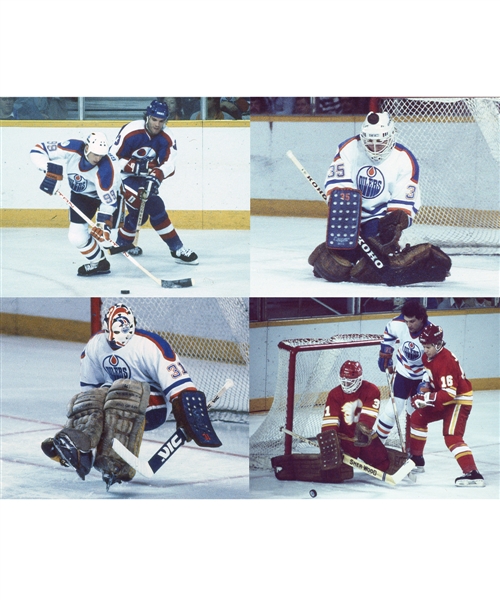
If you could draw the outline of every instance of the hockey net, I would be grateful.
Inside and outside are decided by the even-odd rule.
[[[378,369],[379,346],[384,336],[373,334],[352,334],[350,335],[337,335],[327,339],[293,339],[281,341],[278,345],[278,368],[275,392],[271,409],[262,423],[250,438],[250,467],[254,469],[271,469],[271,457],[287,454],[319,452],[315,448],[304,442],[283,433],[279,428],[283,427],[313,441],[320,432],[325,403],[330,390],[340,384],[339,373],[341,365],[347,360],[359,361],[363,369],[363,378],[377,385],[381,393],[381,403],[390,402],[389,388],[386,374]],[[395,426],[385,445],[401,450],[397,429]],[[400,416],[401,423],[406,419],[404,414]]]
[[[389,112],[395,121],[398,142],[409,148],[419,162],[422,205],[412,227],[405,231],[402,242],[412,244],[429,242],[441,247],[451,254],[500,254],[500,98],[389,98],[376,100],[376,110]]]
[[[107,298],[91,299],[92,319],[92,334],[101,329],[103,320],[109,306],[121,301],[130,308],[136,317],[138,328],[156,333],[168,342],[180,358],[198,389],[205,393],[208,401],[212,399],[228,378],[233,380],[234,384],[217,402],[210,412],[211,419],[248,424],[249,385],[249,347],[248,298],[163,298],[157,297],[145,298]]]

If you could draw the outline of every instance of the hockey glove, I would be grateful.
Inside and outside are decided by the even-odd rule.
[[[420,409],[428,407],[434,407],[436,399],[436,393],[425,392],[427,393],[413,395],[411,399],[411,406],[417,409]]]
[[[40,186],[41,190],[50,195],[53,195],[58,188],[63,178],[63,166],[55,163],[47,162],[46,175]]]
[[[154,168],[149,174],[149,178],[152,182],[150,193],[153,195],[158,195],[160,185],[165,177],[162,170],[158,168]]]
[[[111,231],[112,221],[111,216],[105,213],[98,212],[97,217],[97,221],[94,226],[91,230],[91,235],[106,248],[113,246],[113,242],[111,239]]]
[[[366,424],[358,422],[356,423],[354,439],[354,445],[357,447],[365,447],[371,444],[372,439],[371,434],[371,428],[366,425]]]
[[[384,373],[387,369],[391,374],[394,372],[392,356],[394,349],[388,345],[382,344],[381,345],[378,362],[379,369]]]
[[[142,158],[131,158],[124,167],[123,170],[126,173],[137,176],[148,176],[150,168],[154,165],[146,156]]]

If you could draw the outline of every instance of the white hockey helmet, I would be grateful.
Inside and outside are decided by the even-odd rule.
[[[387,112],[380,113],[370,112],[363,123],[360,134],[360,137],[366,153],[373,161],[381,161],[388,157],[396,142],[396,130],[393,120]]]
[[[94,154],[102,156],[107,155],[109,147],[107,139],[104,133],[100,132],[93,132],[88,135],[86,142],[86,157],[90,151]]]
[[[109,308],[104,319],[104,329],[107,334],[108,341],[112,348],[116,349],[125,346],[130,340],[135,333],[136,323],[136,319],[132,312],[125,304],[117,303]]]
[[[341,365],[339,376],[340,374],[340,384],[343,391],[348,394],[356,392],[361,386],[363,379],[363,371],[360,362],[348,360]]]

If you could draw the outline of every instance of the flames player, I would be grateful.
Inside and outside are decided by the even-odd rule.
[[[147,108],[143,119],[133,121],[121,128],[110,152],[118,161],[123,179],[122,188],[128,212],[124,225],[120,228],[117,240],[118,245],[129,247],[134,240],[138,227],[149,219],[153,227],[167,245],[174,260],[182,264],[198,265],[198,257],[195,252],[184,247],[182,242],[167,214],[164,203],[159,194],[160,186],[164,180],[174,175],[176,166],[177,144],[172,131],[166,124],[169,116],[167,103],[154,99]],[[148,190],[141,224],[138,221],[142,202],[140,189]],[[143,252],[138,246],[129,250],[130,254],[137,255]]]
[[[390,465],[388,451],[373,431],[380,405],[380,392],[376,385],[367,381],[363,380],[362,366],[359,362],[347,360],[340,368],[340,385],[332,389],[328,395],[323,416],[321,433],[336,431],[342,451],[354,458],[359,458],[368,464],[383,471],[387,471]]]
[[[110,273],[110,266],[100,245],[106,248],[112,245],[110,240],[111,230],[116,225],[119,214],[119,190],[121,180],[116,162],[108,153],[108,143],[105,135],[99,131],[88,135],[87,140],[71,139],[61,142],[45,142],[37,144],[30,152],[31,159],[37,168],[46,174],[39,188],[51,196],[55,193],[63,180],[63,166],[71,191],[71,200],[87,217],[93,218],[97,211],[96,224],[90,232],[87,223],[70,207],[68,239],[77,248],[86,260],[85,264],[78,269],[78,276],[92,276]]]
[[[100,471],[108,487],[114,483],[131,480],[135,472],[114,453],[111,447],[113,437],[117,436],[129,450],[138,455],[144,431],[153,430],[163,425],[172,411],[179,427],[193,434],[184,405],[184,393],[199,395],[206,403],[203,392],[199,392],[177,355],[167,342],[156,334],[137,328],[135,316],[126,305],[119,303],[109,307],[104,320],[104,328],[90,339],[82,353],[80,367],[80,382],[81,392],[73,397],[68,408],[66,426],[52,438],[46,439],[42,444],[42,450],[46,455],[67,467],[72,466],[83,480],[93,466]],[[189,442],[192,438],[199,445],[209,445],[193,436],[186,436]]]
[[[471,451],[463,439],[468,418],[472,409],[473,393],[471,384],[467,379],[455,355],[444,347],[443,332],[441,327],[429,323],[419,337],[425,353],[423,359],[425,375],[417,393],[412,398],[412,405],[416,409],[411,416],[410,454],[413,461],[422,472],[425,463],[423,455],[428,432],[428,423],[443,421],[443,434],[445,443],[463,471],[463,475],[455,479],[456,486],[484,486],[484,479],[478,470]]]
[[[397,414],[400,415],[406,407],[406,411],[409,415],[413,410],[410,399],[416,392],[425,372],[423,362],[423,349],[419,337],[426,326],[430,325],[425,307],[416,299],[407,299],[401,309],[401,313],[386,325],[383,342],[381,343],[378,362],[379,369],[383,372],[395,373],[393,384],[393,391]],[[378,417],[376,428],[377,434],[382,441],[386,440],[395,424],[395,415],[392,403],[387,402]],[[397,351],[394,358],[395,347],[397,346]],[[403,435],[408,436],[408,430]],[[409,422],[407,418],[407,425],[409,428]]]

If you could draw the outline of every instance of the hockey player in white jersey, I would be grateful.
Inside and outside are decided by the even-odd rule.
[[[41,442],[44,454],[66,466],[72,466],[83,480],[93,467],[100,471],[108,489],[113,483],[132,480],[136,472],[111,449],[114,436],[138,457],[144,431],[156,429],[165,423],[171,412],[186,434],[187,441],[194,440],[199,446],[216,446],[220,444],[207,416],[201,435],[186,402],[185,393],[206,405],[204,393],[198,390],[176,353],[164,339],[153,333],[137,328],[135,316],[126,305],[119,303],[109,307],[104,320],[104,328],[90,339],[81,355],[80,370],[80,392],[71,399],[67,414],[68,419],[64,428],[53,437]]]
[[[46,174],[39,188],[51,196],[59,189],[64,171],[71,190],[71,201],[91,220],[97,212],[96,225],[89,231],[89,227],[82,217],[70,207],[68,239],[78,249],[87,262],[78,269],[79,276],[90,276],[110,273],[110,266],[101,247],[111,247],[111,231],[116,224],[119,213],[119,190],[121,181],[116,161],[108,153],[109,146],[105,135],[100,132],[90,133],[85,140],[71,139],[61,142],[41,142],[31,149],[30,156],[36,167]]]
[[[406,414],[411,414],[414,410],[411,406],[411,397],[417,392],[417,388],[425,373],[423,362],[424,351],[419,337],[425,327],[430,324],[426,310],[417,299],[407,299],[401,309],[401,313],[386,325],[379,355],[378,364],[381,371],[388,371],[395,374],[393,382],[393,391],[397,414],[401,415],[406,408]],[[379,413],[376,426],[377,434],[382,441],[386,440],[395,424],[395,412],[391,402],[387,402]],[[402,433],[407,444],[408,429]],[[409,418],[406,424],[409,428]]]
[[[316,276],[332,281],[355,281],[369,283],[405,284],[420,281],[443,280],[451,266],[449,258],[437,248],[428,244],[421,244],[402,254],[399,242],[403,231],[411,226],[420,208],[419,165],[411,150],[396,141],[396,127],[388,112],[380,113],[370,112],[363,123],[360,134],[346,140],[338,146],[326,176],[325,189],[329,204],[326,244],[317,247],[309,259]],[[372,260],[359,242],[358,233],[386,269],[377,268],[377,261]]]
[[[124,225],[119,230],[116,243],[127,248],[130,254],[137,255],[142,253],[142,248],[132,246],[139,227],[149,218],[152,226],[167,245],[174,260],[180,264],[198,265],[198,256],[194,251],[185,248],[166,211],[165,204],[159,194],[160,186],[164,180],[174,175],[177,155],[177,143],[172,130],[166,125],[169,115],[167,103],[155,99],[147,108],[143,119],[134,121],[122,127],[111,149],[111,153],[118,161],[123,179],[123,192],[128,212]]]

